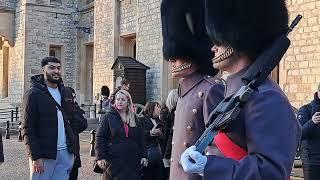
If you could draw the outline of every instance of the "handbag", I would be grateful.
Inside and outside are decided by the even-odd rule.
[[[97,162],[97,160],[94,160],[93,166],[93,170],[96,174],[97,173],[103,174],[104,173],[103,169],[101,169]]]
[[[104,170],[98,165],[97,160],[94,160],[93,167],[93,171],[96,173],[103,174],[108,177],[107,178],[108,180],[112,180],[112,174],[111,167],[111,163],[107,166],[106,170]]]
[[[97,162],[99,160],[94,160],[93,165],[93,170],[95,173],[104,174],[106,175],[108,180],[111,180],[112,178],[111,163],[110,161],[106,169],[107,170],[104,170],[99,166]]]

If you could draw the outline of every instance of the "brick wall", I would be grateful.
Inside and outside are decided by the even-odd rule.
[[[288,0],[287,3],[290,15],[290,22],[299,14],[303,15],[303,18],[294,30],[289,37],[291,40],[291,46],[280,64],[279,75],[280,76],[279,83],[282,88],[288,97],[293,106],[297,107],[297,108],[313,99],[313,95],[317,88],[318,83],[320,83],[320,32],[319,34],[320,26],[320,0]]]

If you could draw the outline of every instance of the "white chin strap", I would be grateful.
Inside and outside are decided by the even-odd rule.
[[[172,73],[176,73],[182,71],[191,67],[192,63],[188,62],[186,62],[177,67],[173,68],[172,68],[171,72],[172,70]]]
[[[218,63],[223,61],[229,57],[231,56],[234,51],[232,47],[228,46],[224,51],[224,52],[220,54],[220,55],[213,58],[212,60],[213,64]]]

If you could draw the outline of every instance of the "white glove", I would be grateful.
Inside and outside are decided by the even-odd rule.
[[[181,157],[180,161],[184,171],[188,173],[196,173],[202,176],[203,176],[205,166],[207,162],[207,157],[195,150],[197,148],[194,146],[192,146],[190,147],[184,151],[184,152],[181,156]],[[190,159],[192,159],[196,162],[195,163],[191,162]]]

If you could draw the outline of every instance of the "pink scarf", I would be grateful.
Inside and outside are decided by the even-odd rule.
[[[124,128],[126,137],[128,138],[129,136],[129,127],[127,123],[124,123]],[[116,106],[114,105],[112,105],[117,111],[119,114],[120,116],[120,114]]]

